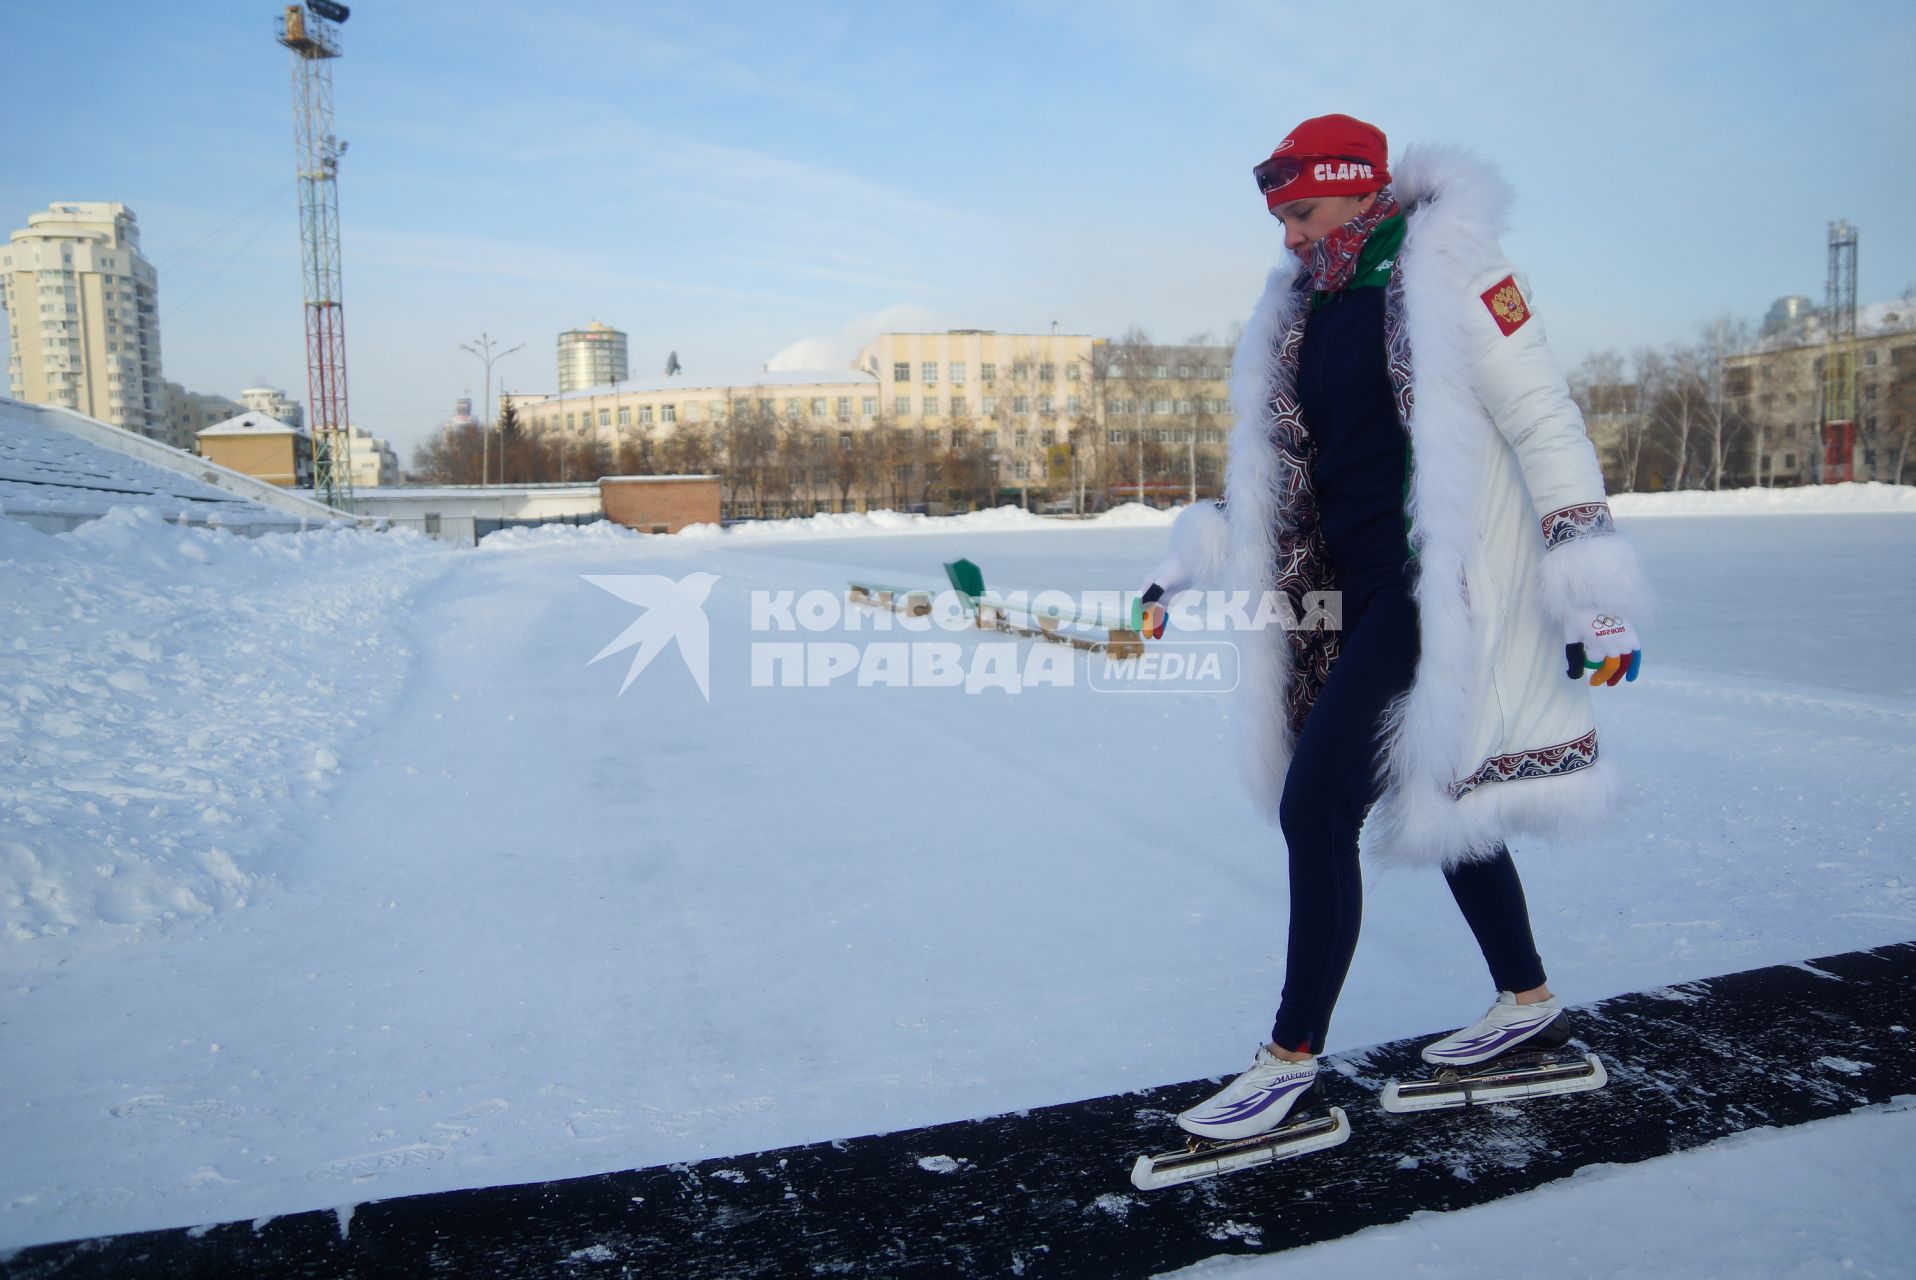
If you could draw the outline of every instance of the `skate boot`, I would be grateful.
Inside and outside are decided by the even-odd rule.
[[[1561,1025],[1562,1004],[1555,996],[1532,1004],[1518,1005],[1512,992],[1499,991],[1496,1002],[1479,1021],[1429,1045],[1420,1052],[1424,1061],[1436,1066],[1459,1067],[1474,1066],[1514,1050],[1522,1044],[1537,1048],[1558,1048],[1569,1039],[1567,1026]]]
[[[1505,990],[1481,1020],[1422,1048],[1421,1057],[1434,1068],[1429,1078],[1388,1082],[1379,1099],[1385,1111],[1402,1113],[1486,1104],[1601,1089],[1608,1079],[1600,1059],[1570,1043],[1572,1031],[1558,998],[1518,1006],[1514,994]]]
[[[1318,1066],[1316,1057],[1300,1062],[1288,1062],[1276,1057],[1267,1045],[1259,1049],[1251,1067],[1206,1101],[1178,1115],[1177,1122],[1186,1132],[1213,1141],[1225,1141],[1261,1135],[1280,1126],[1297,1101],[1316,1085]]]
[[[1159,1189],[1210,1176],[1275,1163],[1339,1145],[1348,1139],[1351,1130],[1342,1107],[1320,1107],[1317,1060],[1289,1063],[1274,1056],[1266,1046],[1260,1049],[1251,1067],[1214,1096],[1177,1116],[1177,1122],[1190,1136],[1184,1149],[1136,1159],[1132,1175],[1134,1185],[1143,1190]]]

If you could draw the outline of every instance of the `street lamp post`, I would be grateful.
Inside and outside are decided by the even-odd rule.
[[[482,433],[482,454],[481,485],[488,482],[488,433],[493,427],[491,404],[492,366],[498,361],[522,348],[524,343],[502,352],[493,352],[494,342],[483,330],[480,338],[473,342],[460,344],[461,349],[473,354],[483,362],[486,371],[485,382],[484,418],[481,425]],[[503,484],[503,452],[504,442],[502,438],[500,453],[500,480]]]

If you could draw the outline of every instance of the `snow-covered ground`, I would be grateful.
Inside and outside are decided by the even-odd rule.
[[[322,533],[244,540],[122,517],[54,538],[0,520],[0,1081],[0,1246],[639,1166],[949,1120],[1234,1070],[1264,1033],[1280,981],[1285,892],[1281,848],[1238,789],[1226,696],[1114,696],[1089,687],[1082,655],[1071,687],[753,686],[755,642],[949,642],[974,669],[999,636],[964,633],[754,632],[753,592],[842,595],[847,578],[938,585],[941,561],[969,555],[996,589],[1128,589],[1161,551],[1165,516],[1137,511],[1077,524],[996,512],[950,521],[864,516],[649,539],[607,529],[514,531],[468,553],[392,535]],[[1771,495],[1620,500],[1663,596],[1639,684],[1601,694],[1605,743],[1638,777],[1631,808],[1602,838],[1574,847],[1518,846],[1552,983],[1573,1001],[1916,936],[1916,670],[1901,653],[1916,618],[1916,506],[1909,491],[1857,486],[1785,514]],[[1322,1246],[1316,1266],[1487,1270],[1469,1224],[1532,1211],[1590,1218],[1670,1201],[1685,1179],[1721,1179],[1709,1237],[1755,1243],[1819,1224],[1866,1270],[1910,1255],[1916,1213],[1839,1213],[1870,1194],[1906,1207],[1916,1171],[1906,1114],[1859,1117],[1570,1181],[1515,1201]],[[1437,876],[1372,874],[1364,938],[1333,1033],[1334,1049],[1455,1025],[1480,1013],[1489,993],[1470,940]],[[668,648],[620,695],[632,650],[588,664],[640,611],[584,576],[717,574],[709,599],[710,701]],[[1639,1240],[1592,1230],[1576,1241],[1578,1275],[1641,1271]],[[1795,1220],[1751,1193],[1782,1161],[1812,1170]],[[1846,1145],[1876,1154],[1863,1170],[1832,1156]]]

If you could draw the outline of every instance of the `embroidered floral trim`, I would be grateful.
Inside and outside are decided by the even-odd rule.
[[[1310,476],[1315,447],[1295,392],[1300,350],[1308,317],[1307,307],[1277,342],[1278,374],[1268,405],[1272,416],[1271,439],[1278,460],[1275,512],[1277,523],[1275,587],[1286,595],[1296,616],[1306,616],[1305,595],[1335,588]],[[1299,734],[1339,652],[1341,635],[1334,629],[1291,632],[1292,662],[1286,709],[1292,735]],[[1388,368],[1401,423],[1408,424],[1413,407],[1412,376],[1401,273],[1394,273],[1386,289],[1385,325]]]
[[[1552,512],[1542,518],[1541,523],[1546,549],[1552,549],[1561,544],[1578,538],[1615,532],[1615,526],[1606,502],[1597,502],[1570,506]]]
[[[1549,747],[1522,751],[1490,757],[1467,778],[1452,783],[1449,789],[1452,798],[1456,799],[1490,782],[1564,775],[1594,764],[1598,755],[1596,731],[1592,731],[1573,741]]]
[[[1299,354],[1308,317],[1306,307],[1277,344],[1279,373],[1270,401],[1271,439],[1278,463],[1274,511],[1277,521],[1275,587],[1287,597],[1294,616],[1305,616],[1305,595],[1334,588],[1327,548],[1322,535],[1310,469],[1316,448],[1295,393]],[[1299,734],[1339,652],[1341,635],[1334,629],[1291,632],[1292,664],[1286,706],[1291,734]]]
[[[1401,271],[1393,273],[1386,289],[1385,330],[1388,373],[1392,383],[1400,422],[1404,426],[1407,437],[1414,410],[1411,357],[1403,298],[1403,277]]]

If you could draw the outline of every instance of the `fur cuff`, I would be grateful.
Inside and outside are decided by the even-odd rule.
[[[1228,519],[1213,501],[1205,501],[1183,508],[1172,525],[1168,555],[1153,572],[1152,580],[1171,594],[1194,587],[1214,587],[1221,584],[1228,551]]]
[[[1620,532],[1575,538],[1545,552],[1539,575],[1543,602],[1553,618],[1560,622],[1576,611],[1595,608],[1615,612],[1638,624],[1648,620],[1655,604],[1634,545]]]

